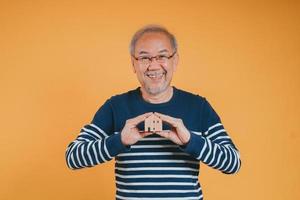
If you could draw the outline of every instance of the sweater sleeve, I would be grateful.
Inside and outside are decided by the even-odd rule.
[[[201,132],[190,131],[191,136],[189,142],[182,149],[198,160],[201,161],[211,167],[219,170],[224,173],[229,174],[235,173],[239,171],[241,164],[240,156],[238,150],[233,143],[231,139],[224,128],[219,117],[212,107],[204,97],[204,101],[202,105],[200,122],[201,124]]]
[[[110,101],[111,100],[107,100],[99,109],[96,113],[91,123],[86,125],[82,127],[79,134],[75,140],[71,142],[68,146],[65,154],[67,165],[70,169],[79,169],[87,167],[92,167],[99,164],[109,161],[118,154],[125,151],[131,147],[127,147],[122,144],[121,139],[120,133],[115,133],[113,128],[114,120],[112,108]]]

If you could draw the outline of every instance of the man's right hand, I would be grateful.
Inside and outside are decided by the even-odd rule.
[[[142,138],[147,136],[153,134],[152,132],[139,132],[138,128],[136,126],[140,123],[144,121],[147,117],[153,114],[154,113],[150,112],[137,116],[137,117],[126,120],[126,123],[122,131],[121,132],[121,139],[122,143],[126,146],[134,144]]]

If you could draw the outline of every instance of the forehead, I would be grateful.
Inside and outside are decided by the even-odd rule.
[[[135,53],[138,54],[142,52],[154,53],[163,52],[161,51],[171,52],[172,50],[172,46],[169,38],[163,33],[153,32],[149,32],[151,33],[146,33],[144,34],[137,40],[135,48]]]

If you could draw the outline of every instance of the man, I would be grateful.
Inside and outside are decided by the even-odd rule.
[[[198,181],[199,167],[199,160],[204,163],[227,174],[235,173],[239,170],[241,163],[238,150],[226,132],[217,114],[205,98],[179,89],[170,84],[178,63],[177,43],[175,37],[164,28],[156,25],[149,25],[136,32],[131,41],[130,50],[133,70],[142,86],[122,94],[116,95],[107,100],[96,113],[91,123],[83,127],[77,138],[69,144],[66,154],[67,166],[72,169],[78,169],[86,167],[91,167],[115,158],[116,199],[132,200],[147,199],[161,200],[165,199],[172,200],[196,200],[203,199],[201,187]],[[144,131],[144,120],[151,115],[155,115],[163,121],[163,131],[152,132]]]

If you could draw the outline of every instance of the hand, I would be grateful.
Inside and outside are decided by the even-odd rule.
[[[140,123],[144,121],[147,117],[153,114],[154,113],[150,112],[138,116],[134,118],[126,120],[126,123],[122,131],[121,132],[121,139],[122,143],[126,146],[134,144],[142,138],[147,136],[153,134],[152,132],[139,132],[138,128],[136,126]]]
[[[170,116],[155,112],[154,114],[160,118],[165,122],[171,125],[172,126],[171,130],[165,130],[157,132],[155,133],[170,140],[175,143],[179,145],[184,145],[188,143],[190,139],[190,133],[186,128],[182,120],[183,119],[170,117]]]

